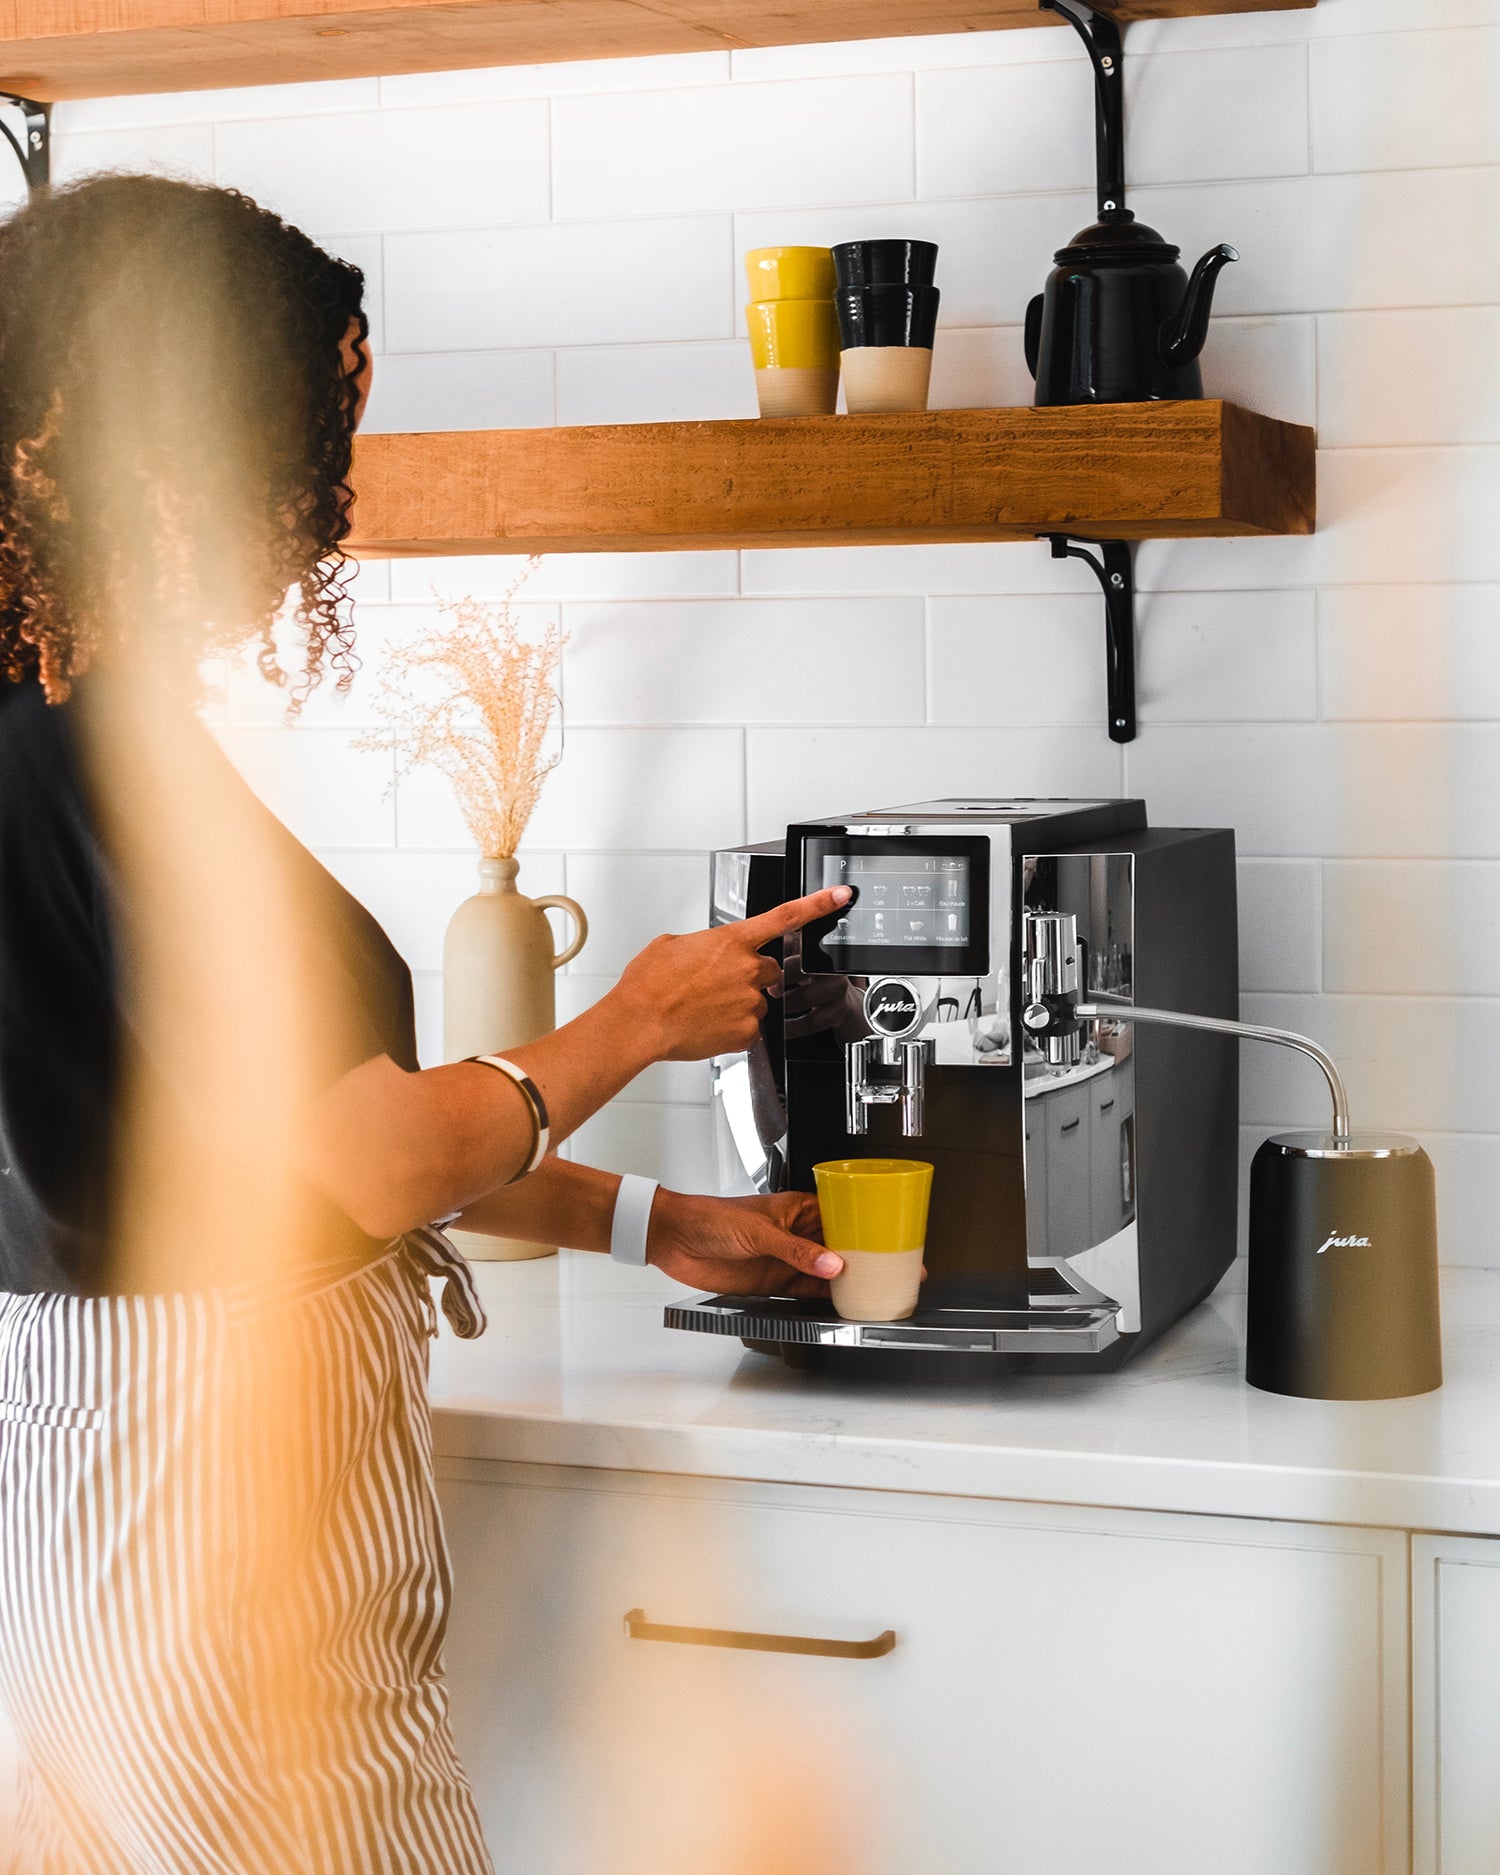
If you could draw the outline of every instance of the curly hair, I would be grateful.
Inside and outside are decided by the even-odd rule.
[[[0,226],[0,682],[36,678],[56,703],[100,652],[167,654],[178,669],[194,669],[207,652],[254,642],[263,675],[285,685],[272,631],[292,589],[306,648],[293,711],[332,666],[344,688],[355,670],[344,588],[352,443],[367,333],[362,273],[238,192],[152,176],[107,174],[41,193]],[[343,343],[357,332],[352,366]]]

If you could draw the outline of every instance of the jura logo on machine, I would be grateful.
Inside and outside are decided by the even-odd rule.
[[[906,980],[890,978],[874,983],[867,989],[864,999],[865,1015],[872,1028],[885,1037],[899,1038],[909,1034],[919,1025],[921,1006],[914,986]]]
[[[1371,1247],[1371,1238],[1361,1235],[1353,1235],[1341,1236],[1333,1232],[1318,1248],[1316,1254],[1321,1255],[1332,1248],[1349,1247]]]

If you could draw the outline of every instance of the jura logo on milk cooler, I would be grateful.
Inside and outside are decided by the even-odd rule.
[[[918,1026],[921,1016],[921,1004],[914,985],[907,980],[898,978],[885,978],[869,986],[864,997],[864,1011],[871,1028],[886,1038],[899,1039],[911,1034]]]
[[[1332,1248],[1349,1247],[1371,1247],[1371,1240],[1368,1236],[1356,1235],[1341,1236],[1333,1232],[1318,1248],[1316,1254],[1321,1255]]]

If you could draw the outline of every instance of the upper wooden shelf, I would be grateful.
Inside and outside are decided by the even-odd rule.
[[[760,0],[0,0],[0,83],[35,99],[52,100],[507,65],[1059,25],[1026,0]],[[1124,21],[1300,8],[1315,0],[1099,0],[1099,9]]]
[[[1314,432],[1214,400],[1100,406],[950,410],[911,414],[363,436],[356,443],[352,549],[369,556],[697,549],[1018,540],[1059,532],[1098,540],[1311,533],[1314,523]]]

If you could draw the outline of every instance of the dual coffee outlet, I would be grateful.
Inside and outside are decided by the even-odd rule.
[[[841,375],[850,414],[926,410],[939,295],[934,279],[938,246],[917,240],[885,239],[842,243],[831,248],[788,246],[755,249],[745,255],[750,298],[746,311],[761,416],[785,417],[834,413]]]

